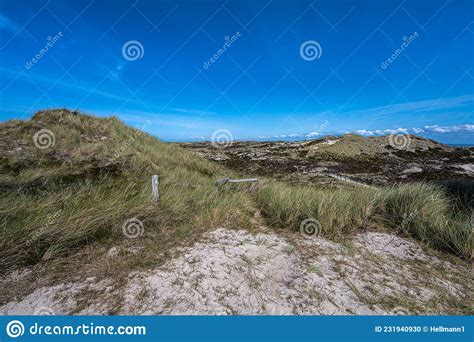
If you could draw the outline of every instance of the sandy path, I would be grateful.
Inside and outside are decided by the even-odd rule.
[[[352,314],[449,313],[453,302],[467,302],[468,290],[462,280],[468,270],[463,266],[456,266],[425,253],[415,242],[387,234],[371,232],[357,235],[348,247],[318,237],[306,238],[299,236],[283,237],[272,232],[255,234],[242,230],[232,230],[221,228],[205,234],[202,240],[193,246],[179,250],[178,256],[161,266],[146,272],[131,272],[126,287],[120,290],[122,301],[120,314],[194,314],[215,315],[238,314]],[[24,298],[10,302],[0,308],[6,314],[30,313],[43,314],[93,313],[106,314],[110,309],[110,297],[118,295],[107,280],[97,283],[93,278],[80,283],[60,284],[54,287],[40,288]],[[78,310],[81,291],[100,291],[100,296],[94,296],[94,300]]]

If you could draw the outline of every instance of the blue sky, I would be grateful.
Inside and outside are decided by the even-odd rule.
[[[226,129],[237,139],[298,139],[350,132],[372,135],[400,132],[418,134],[448,143],[474,143],[474,69],[474,5],[472,1],[441,0],[373,1],[188,1],[120,1],[88,0],[12,1],[0,0],[0,120],[27,119],[38,109],[64,107],[102,116],[116,115],[132,126],[141,127],[165,141],[209,140],[215,130]]]

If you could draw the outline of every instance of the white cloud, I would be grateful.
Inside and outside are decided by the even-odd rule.
[[[320,135],[322,133],[318,132],[311,132],[309,133],[293,133],[277,135],[274,135],[273,138],[313,138]],[[262,138],[267,138],[264,136],[262,136]]]
[[[381,135],[394,134],[409,134],[432,133],[441,133],[464,132],[474,132],[474,124],[465,124],[463,125],[443,126],[435,125],[425,126],[422,128],[413,127],[409,129],[405,128],[390,129],[376,130],[367,130],[365,129],[355,130],[354,133],[365,136]]]
[[[429,132],[440,133],[462,132],[474,132],[474,124],[466,124],[462,125],[444,126],[435,125],[425,126],[425,130]]]
[[[395,129],[388,129],[384,130],[384,133],[387,134],[409,134],[408,129],[404,128],[399,128]]]
[[[425,132],[423,129],[419,128],[417,128],[413,127],[412,130],[415,134],[417,134]]]
[[[371,136],[375,134],[375,132],[373,131],[362,129],[364,130],[358,130],[354,131],[354,133],[365,136]]]
[[[377,135],[396,134],[407,134],[409,133],[409,129],[403,128],[396,128],[398,129],[370,130],[364,130],[366,129],[359,130],[355,130],[354,133],[361,135],[370,136]]]

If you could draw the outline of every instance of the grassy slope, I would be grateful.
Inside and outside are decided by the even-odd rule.
[[[144,133],[124,125],[117,118],[96,118],[65,110],[39,112],[29,121],[11,121],[0,125],[1,174],[0,217],[0,271],[4,272],[25,265],[67,254],[98,241],[123,240],[122,226],[126,220],[135,217],[144,223],[144,237],[148,244],[164,250],[167,244],[177,240],[183,241],[195,239],[201,230],[226,224],[244,226],[248,224],[248,201],[243,193],[215,192],[214,182],[216,178],[229,175],[228,171],[181,148],[163,143]],[[55,136],[55,145],[45,150],[36,148],[33,143],[33,135],[41,128],[49,129]],[[161,201],[157,207],[153,205],[151,199],[151,177],[154,173],[160,176]]]
[[[369,155],[378,155],[398,150],[390,145],[390,140],[389,136],[383,136],[365,137],[354,134],[346,134],[340,137],[328,137],[314,141],[314,143],[310,143],[308,147],[309,152],[308,156],[316,155],[319,153],[332,154],[340,156],[354,157],[363,153]],[[405,135],[401,138],[394,138],[399,139],[398,143],[402,144],[405,151],[425,150],[429,148],[435,148],[452,149],[448,146],[444,145],[432,140],[416,136],[417,135]],[[338,142],[334,144],[325,146],[317,143],[317,142],[329,139],[338,140]]]

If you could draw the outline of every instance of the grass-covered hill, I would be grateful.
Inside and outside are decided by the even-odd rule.
[[[71,267],[77,267],[76,272],[84,268],[105,274],[124,275],[136,268],[151,267],[167,257],[171,247],[191,244],[199,238],[202,232],[220,227],[248,229],[264,226],[299,233],[301,222],[308,218],[317,219],[321,225],[322,237],[343,240],[360,230],[378,229],[418,239],[426,245],[469,260],[472,252],[471,211],[464,208],[459,209],[443,188],[429,184],[417,184],[380,188],[364,188],[350,187],[338,189],[322,188],[313,185],[294,186],[268,179],[254,191],[245,191],[246,187],[217,191],[214,183],[218,178],[236,175],[232,171],[176,144],[164,143],[143,132],[125,125],[116,118],[99,118],[67,110],[40,111],[27,121],[13,120],[0,124],[0,274],[26,266],[45,265],[68,274]],[[129,244],[138,247],[142,250],[134,257],[116,259],[113,264],[102,260],[112,245]],[[152,203],[151,176],[160,175],[160,203]],[[139,232],[132,240],[123,230],[126,222],[133,219],[142,223],[132,227]]]
[[[403,150],[411,152],[424,151],[431,149],[442,150],[450,150],[450,147],[429,139],[414,135],[391,135],[366,137],[354,134],[347,134],[339,137],[326,137],[311,141],[306,147],[310,155],[314,155],[314,153],[325,153],[338,155],[353,156],[362,154],[371,155],[386,153],[392,153],[398,150]]]
[[[160,253],[167,249],[167,244],[185,243],[194,240],[204,228],[233,224],[245,227],[247,215],[237,215],[246,211],[247,201],[243,193],[215,192],[214,181],[219,177],[230,175],[221,167],[177,146],[164,143],[139,130],[126,126],[116,118],[98,118],[67,110],[60,109],[37,112],[29,121],[13,120],[0,124],[0,269],[2,273],[9,270],[70,254],[95,243],[107,243],[115,239],[124,239],[123,226],[128,219],[137,218],[143,223],[143,237]],[[151,177],[159,174],[161,198],[158,205],[152,204]]]

